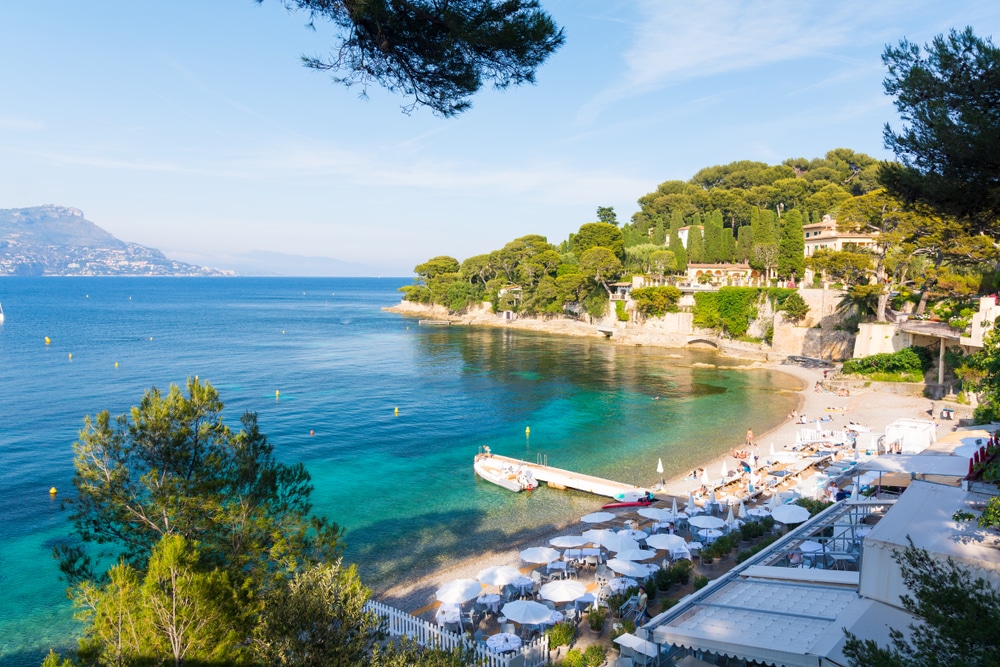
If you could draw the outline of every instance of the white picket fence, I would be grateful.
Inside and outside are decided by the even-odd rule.
[[[407,636],[421,645],[448,650],[469,645],[466,637],[446,630],[434,624],[382,603],[369,600],[365,605],[366,610],[374,613],[386,620],[386,628],[390,636]],[[542,635],[534,640],[524,643],[519,651],[512,654],[500,655],[481,645],[474,645],[477,667],[538,667],[548,662],[548,636]]]

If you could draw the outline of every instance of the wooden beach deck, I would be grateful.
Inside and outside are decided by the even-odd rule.
[[[573,489],[613,499],[624,493],[632,491],[645,492],[647,489],[630,484],[589,475],[500,455],[490,454],[493,458],[509,464],[515,467],[522,466],[530,470],[537,481],[547,483],[549,487],[559,489]]]

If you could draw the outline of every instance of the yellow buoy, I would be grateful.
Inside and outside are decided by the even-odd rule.
[[[119,367],[119,363],[116,361],[114,365],[116,369]]]
[[[72,355],[73,357],[72,353],[69,353],[68,355],[68,359],[71,360],[72,360]]]
[[[398,416],[399,412],[399,411],[398,407],[395,407],[394,410],[394,414]]]
[[[285,334],[285,330],[282,330],[282,334],[284,335]]]
[[[51,343],[51,339],[50,338],[46,336],[44,340],[45,340],[45,344],[48,345]]]
[[[57,494],[57,490],[56,487],[51,487],[49,491],[50,495],[54,495],[53,496]]]
[[[275,393],[275,398],[278,399],[280,395],[280,391],[278,390],[276,390]]]
[[[526,427],[525,431],[526,437],[529,436],[530,436],[530,427]]]

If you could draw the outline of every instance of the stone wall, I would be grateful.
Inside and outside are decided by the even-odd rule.
[[[911,343],[910,336],[898,331],[896,325],[892,323],[863,323],[859,325],[859,330],[853,350],[853,358],[860,358],[882,353],[892,353],[908,347]]]

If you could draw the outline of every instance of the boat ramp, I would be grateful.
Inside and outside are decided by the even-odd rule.
[[[500,455],[490,454],[491,457],[516,468],[523,467],[529,470],[537,481],[546,483],[549,487],[557,489],[572,489],[610,498],[615,499],[629,492],[643,494],[647,489],[624,483],[553,467],[539,463],[534,463]]]

